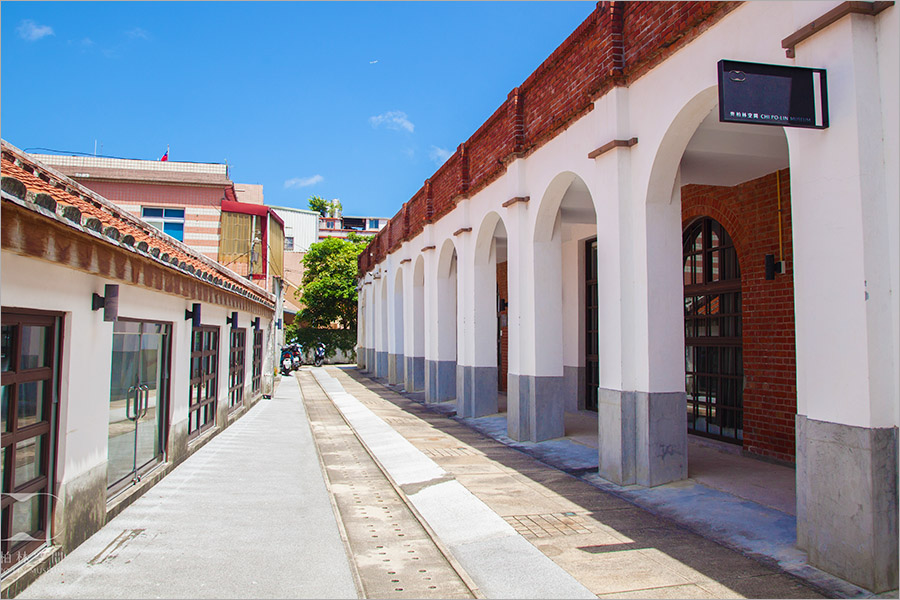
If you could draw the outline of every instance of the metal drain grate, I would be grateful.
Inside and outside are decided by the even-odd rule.
[[[588,534],[596,531],[597,527],[585,514],[571,512],[536,515],[517,515],[503,517],[519,533],[527,538],[541,538],[568,535]]]
[[[305,405],[340,517],[345,529],[350,552],[356,565],[367,598],[472,598],[471,592],[450,565],[393,487],[344,421],[335,407],[311,377],[301,374],[300,379]]]
[[[455,447],[453,448],[425,448],[421,450],[424,455],[431,457],[447,457],[470,456],[483,456],[484,454],[477,450],[467,447]]]

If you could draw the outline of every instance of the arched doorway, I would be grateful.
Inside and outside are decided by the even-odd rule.
[[[407,354],[405,371],[406,383],[406,390],[412,392],[418,392],[425,389],[425,323],[424,312],[425,308],[424,293],[424,258],[420,255],[416,260],[412,277],[412,346]]]
[[[451,240],[445,240],[441,247],[438,257],[436,284],[437,297],[434,324],[436,339],[434,359],[426,361],[426,402],[440,402],[455,400],[457,394],[458,320],[458,258],[456,248]]]
[[[688,430],[692,433],[740,444],[743,439],[743,384],[742,311],[740,269],[737,253],[730,235],[720,223],[708,216],[693,221],[683,232],[685,359],[685,383],[688,406]]]

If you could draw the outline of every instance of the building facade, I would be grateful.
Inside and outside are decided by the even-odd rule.
[[[427,402],[456,401],[458,415],[473,417],[497,413],[504,393],[509,438],[539,442],[565,435],[564,414],[578,409],[598,412],[599,474],[614,483],[654,486],[687,477],[687,435],[711,437],[739,446],[744,453],[796,465],[797,543],[813,565],[876,592],[897,588],[897,428],[900,423],[900,311],[896,298],[900,268],[900,188],[898,184],[898,9],[891,3],[828,2],[601,2],[585,22],[527,79],[390,220],[360,257],[359,367],[426,394]],[[809,128],[720,122],[717,64],[723,59],[826,70],[828,126]]]
[[[388,219],[373,217],[364,217],[334,216],[332,217],[321,217],[319,227],[319,239],[330,237],[346,238],[349,233],[352,232],[362,235],[372,235],[378,232],[388,223]]]
[[[263,187],[259,185],[234,183],[229,179],[227,164],[139,160],[84,156],[34,154],[35,159],[82,184],[197,251],[274,292],[277,279],[283,277],[284,224],[280,217],[264,205]]]
[[[3,539],[4,598],[27,585],[41,561],[54,561],[75,547],[272,389],[275,364],[265,349],[275,334],[275,296],[92,191],[4,141],[2,147],[2,289]]]

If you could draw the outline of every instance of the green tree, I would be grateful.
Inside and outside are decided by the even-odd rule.
[[[303,260],[305,269],[299,298],[304,307],[298,318],[312,328],[327,328],[335,325],[344,330],[355,330],[357,314],[357,258],[368,242],[368,238],[352,234],[349,239],[327,238],[322,241],[311,245]]]
[[[321,217],[325,217],[327,212],[329,208],[329,202],[323,198],[317,195],[313,195],[308,199],[309,209],[319,213]]]

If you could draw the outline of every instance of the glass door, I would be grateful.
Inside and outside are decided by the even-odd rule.
[[[161,461],[163,454],[163,436],[167,403],[169,352],[169,325],[163,324],[120,320],[114,323],[111,379],[108,454],[108,487],[116,490],[139,481],[141,471]]]

